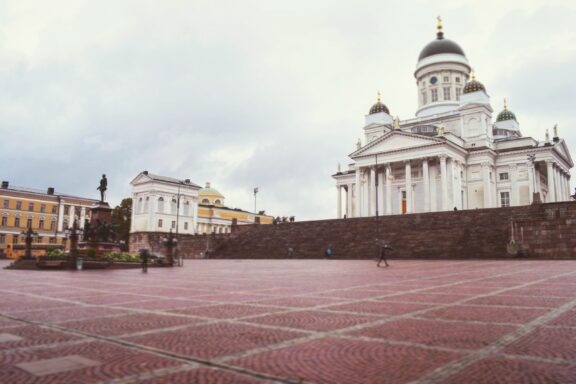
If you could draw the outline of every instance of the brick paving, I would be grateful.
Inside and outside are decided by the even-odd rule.
[[[135,270],[91,271],[0,271],[0,383],[293,383],[297,382],[328,383],[574,383],[576,371],[576,261],[491,260],[487,261],[393,261],[391,268],[376,268],[374,261],[330,260],[189,260],[183,268],[150,269],[148,275]]]

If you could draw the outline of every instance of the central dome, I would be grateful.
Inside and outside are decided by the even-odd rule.
[[[464,51],[458,44],[451,40],[444,38],[444,34],[442,30],[441,18],[438,18],[437,35],[437,39],[427,44],[421,51],[418,59],[419,61],[427,57],[439,54],[457,54],[466,57]]]

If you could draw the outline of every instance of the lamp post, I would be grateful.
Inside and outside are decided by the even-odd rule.
[[[255,187],[253,191],[254,195],[254,211],[255,215],[257,213],[256,208],[257,210],[257,194],[259,191],[258,187]]]
[[[29,226],[26,231],[21,231],[21,235],[25,236],[25,254],[23,258],[26,259],[32,259],[32,243],[34,238],[38,238],[39,234],[36,232],[34,232],[31,226]]]
[[[171,228],[170,231],[167,237],[163,237],[162,240],[163,243],[166,248],[167,261],[168,261],[169,266],[173,266],[174,264],[173,250],[177,245],[178,241],[177,237],[173,235],[172,230]]]
[[[83,231],[78,226],[77,220],[74,220],[72,227],[65,230],[66,237],[70,239],[70,257],[73,267],[76,266],[78,255],[78,242],[80,235]]]

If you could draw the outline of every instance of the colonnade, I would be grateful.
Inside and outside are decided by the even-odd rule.
[[[569,172],[563,169],[560,165],[550,159],[549,161],[546,161],[547,175],[547,186],[548,190],[546,202],[555,202],[570,200],[570,176]]]
[[[447,210],[455,208],[462,209],[464,203],[461,197],[463,167],[461,162],[445,155],[393,163],[374,164],[357,168],[354,182],[337,185],[337,217],[341,218],[345,215],[349,217],[372,216],[376,215],[376,208],[379,215]],[[393,203],[393,191],[397,192],[398,204]],[[420,196],[416,196],[416,184],[422,184],[422,188],[418,188]],[[398,177],[403,175],[403,179],[396,179],[393,170]],[[436,184],[438,177],[440,182],[440,190]],[[440,200],[436,194],[440,192]]]

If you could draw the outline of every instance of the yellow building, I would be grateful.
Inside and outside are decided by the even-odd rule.
[[[230,208],[225,206],[225,197],[207,182],[204,188],[200,189],[198,193],[198,228],[197,232],[200,234],[221,233],[230,233],[232,222],[236,222],[238,225],[259,223],[262,224],[272,224],[274,218],[261,213],[254,213],[235,208],[237,209]]]
[[[33,255],[44,255],[47,248],[58,248],[63,249],[68,245],[64,230],[72,226],[74,220],[78,220],[79,227],[83,227],[84,219],[89,218],[91,206],[98,202],[97,200],[72,196],[54,192],[54,188],[49,188],[45,191],[19,187],[10,186],[8,181],[2,181],[0,189],[0,257],[17,258],[24,254],[25,237],[22,233],[31,227],[37,235],[34,239],[32,251]]]

